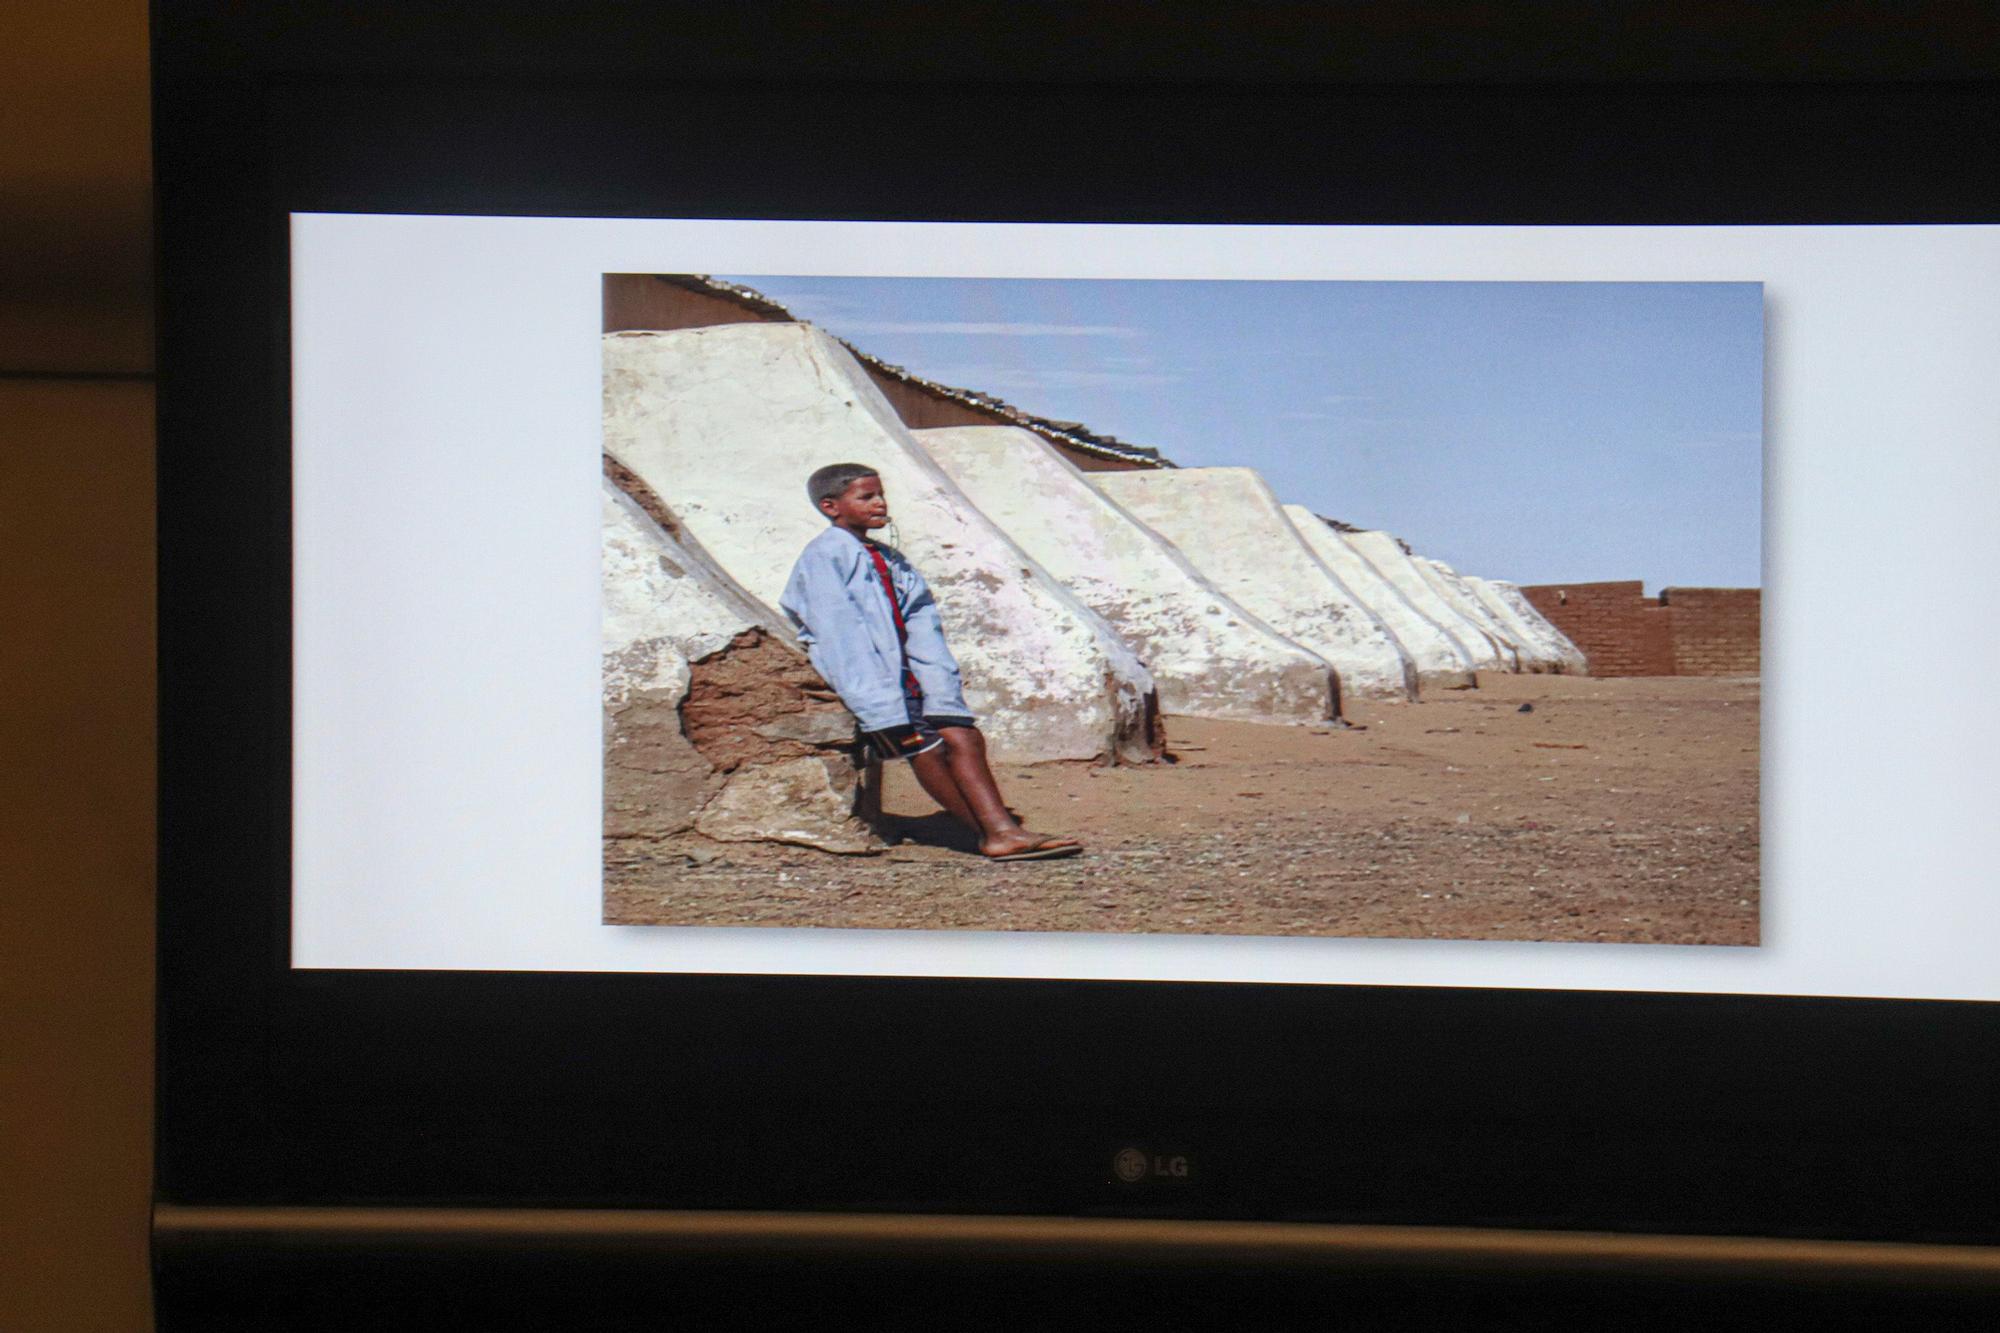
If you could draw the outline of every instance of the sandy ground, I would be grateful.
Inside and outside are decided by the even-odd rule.
[[[1086,839],[1086,856],[1044,863],[988,864],[922,794],[904,767],[892,765],[884,802],[906,841],[882,856],[838,857],[786,847],[704,844],[613,847],[606,854],[606,919],[609,923],[1510,939],[1755,945],[1759,939],[1758,680],[1754,678],[1607,679],[1482,675],[1479,690],[1435,693],[1420,704],[1355,704],[1349,714],[1366,729],[1286,727],[1169,718],[1171,764],[1121,768],[1057,765],[997,769],[1003,792],[1031,827]]]

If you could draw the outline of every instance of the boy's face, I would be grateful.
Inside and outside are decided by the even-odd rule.
[[[887,502],[880,477],[869,476],[852,481],[843,494],[820,502],[821,510],[837,525],[857,533],[886,526],[889,521]]]

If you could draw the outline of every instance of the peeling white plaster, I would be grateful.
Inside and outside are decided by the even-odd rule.
[[[1307,547],[1260,474],[1243,466],[1090,473],[1088,479],[1180,549],[1210,582],[1286,636],[1334,664],[1344,696],[1407,700],[1415,696],[1415,670],[1390,632]]]
[[[984,512],[1086,604],[1106,618],[1140,655],[1159,686],[1162,710],[1170,714],[1269,722],[1321,721],[1333,715],[1332,669],[1321,657],[1292,642],[1214,587],[1179,550],[1089,483],[1082,471],[1037,435],[1021,428],[968,426],[915,431],[917,440]]]
[[[1144,716],[1153,681],[1129,646],[977,509],[924,452],[853,357],[824,332],[805,324],[746,323],[662,332],[605,335],[605,449],[659,493],[685,528],[754,598],[775,605],[798,552],[826,526],[804,492],[808,474],[827,463],[856,462],[880,471],[896,525],[879,535],[904,551],[935,589],[946,635],[963,670],[967,695],[998,759],[1017,762],[1147,756]]]

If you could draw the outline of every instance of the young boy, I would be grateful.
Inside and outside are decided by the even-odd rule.
[[[872,751],[883,760],[906,759],[923,789],[951,814],[980,833],[980,852],[996,862],[1078,855],[1082,848],[1075,839],[1041,836],[1027,831],[1007,808],[987,763],[984,741],[963,698],[958,665],[946,645],[934,599],[924,579],[898,551],[870,540],[869,531],[888,525],[888,507],[879,474],[860,464],[835,464],[816,470],[807,481],[808,496],[832,524],[799,555],[781,598],[781,607],[796,626],[814,666],[859,720]]]

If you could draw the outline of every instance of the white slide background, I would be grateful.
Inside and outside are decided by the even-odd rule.
[[[1991,586],[2000,539],[2000,227],[1649,228],[1217,227],[663,221],[298,215],[293,218],[294,622],[293,964],[301,967],[814,973],[1224,980],[2000,999],[2000,896],[1990,775],[2000,748],[2000,711],[1991,702],[2000,635]],[[599,487],[601,274],[608,272],[1124,278],[1763,282],[1767,317],[1763,743],[1763,946],[1754,948],[1374,940],[616,927],[600,925]]]

